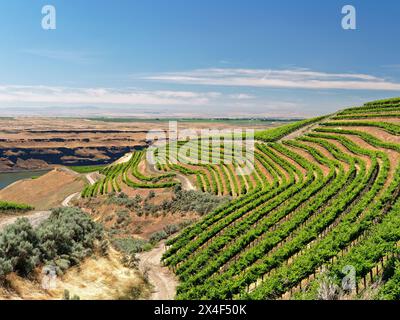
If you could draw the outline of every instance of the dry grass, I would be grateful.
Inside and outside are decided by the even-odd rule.
[[[64,291],[68,290],[71,297],[75,295],[82,300],[104,300],[127,299],[137,298],[146,299],[151,294],[149,286],[143,279],[139,271],[125,267],[121,262],[121,255],[112,249],[107,257],[103,257],[97,256],[87,259],[81,264],[68,270],[63,277],[58,277],[55,283],[56,287],[50,290],[43,289],[41,283],[42,276],[40,270],[37,270],[35,275],[31,279],[22,278],[14,274],[10,274],[7,278],[6,282],[0,289],[0,299],[5,300],[56,300],[64,298]]]
[[[0,200],[10,201],[20,203],[25,203],[34,206],[36,210],[47,210],[53,207],[59,206],[68,195],[81,191],[84,186],[84,180],[78,175],[60,168],[52,171],[36,179],[21,180],[6,188],[0,191]]]

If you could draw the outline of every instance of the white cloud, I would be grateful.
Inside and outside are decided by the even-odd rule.
[[[186,72],[172,72],[146,76],[144,79],[148,80],[173,83],[201,85],[230,86],[235,86],[269,88],[318,89],[368,90],[395,91],[400,90],[400,83],[389,81],[385,79],[371,75],[354,73],[330,73],[313,71],[308,69],[268,70],[270,69],[241,69],[219,68],[212,68],[208,69],[199,69]]]
[[[245,100],[254,99],[255,97],[255,96],[243,93],[239,93],[237,94],[233,94],[229,95],[229,98],[237,100]]]
[[[28,104],[32,105],[36,104],[79,105],[85,105],[89,104],[98,105],[200,105],[207,104],[210,100],[221,96],[216,92],[206,92],[176,91],[158,90],[160,91],[151,91],[135,89],[95,88],[75,88],[67,87],[35,86],[0,85],[0,105],[15,104]]]

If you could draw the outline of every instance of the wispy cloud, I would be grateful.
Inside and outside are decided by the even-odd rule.
[[[94,62],[99,57],[92,53],[80,51],[56,50],[38,49],[26,49],[21,52],[38,57],[54,60],[72,63],[82,64],[86,64]]]
[[[200,105],[207,104],[210,99],[214,99],[219,97],[221,93],[215,92],[170,91],[162,90],[152,91],[126,88],[122,89],[110,88],[82,88],[62,87],[40,86],[28,86],[0,85],[0,104],[5,105],[11,103],[40,104],[77,105],[82,104],[105,105]]]
[[[229,99],[230,98],[238,100],[244,100],[253,99],[257,98],[255,96],[244,93],[236,93],[238,94],[233,94],[229,95]]]
[[[400,70],[400,64],[389,64],[387,65],[382,65],[382,68],[387,69],[398,71]]]
[[[101,114],[128,114],[137,116],[142,115],[154,114],[166,116],[190,116],[211,117],[215,116],[222,117],[276,116],[289,117],[304,115],[303,106],[295,102],[275,100],[271,98],[267,101],[257,96],[242,92],[234,93],[224,93],[212,91],[205,92],[162,90],[146,90],[135,88],[110,88],[100,87],[82,88],[72,87],[9,85],[0,85],[0,113],[11,114],[37,114],[34,107],[42,108],[40,114],[66,115]],[[92,106],[90,110],[85,106]]]
[[[145,80],[183,84],[221,86],[263,87],[268,88],[283,88],[320,90],[325,89],[360,90],[370,90],[393,91],[400,90],[400,83],[395,82],[382,78],[367,74],[349,73],[331,73],[314,71],[307,69],[291,69],[283,70],[261,69],[243,69],[221,68],[211,68],[209,69],[200,69],[184,72],[173,72],[150,75],[144,77]]]

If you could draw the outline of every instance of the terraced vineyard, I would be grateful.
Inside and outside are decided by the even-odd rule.
[[[400,141],[400,98],[368,103],[361,107],[348,109],[331,116],[306,123],[298,135],[291,128],[282,134],[264,132],[256,136],[255,169],[252,175],[239,177],[233,173],[233,168],[220,164],[202,167],[178,165],[166,165],[159,168],[166,172],[178,171],[183,174],[196,176],[199,189],[218,194],[230,194],[236,197],[230,204],[205,217],[199,222],[189,227],[167,243],[168,249],[163,256],[163,263],[174,271],[181,281],[176,293],[178,299],[256,299],[321,298],[322,275],[330,277],[331,281],[339,287],[349,268],[355,272],[356,287],[345,288],[342,293],[354,298],[364,297],[377,279],[384,274],[383,281],[375,291],[375,296],[390,299],[399,298],[398,276],[400,269],[397,262],[398,246],[400,239],[400,172],[399,163]]]
[[[268,184],[267,173],[265,166],[270,166],[263,153],[257,154],[256,168],[251,175],[237,175],[235,170],[241,170],[235,162],[231,152],[226,152],[221,148],[224,154],[222,158],[214,161],[211,147],[203,148],[199,143],[197,157],[184,156],[180,156],[180,160],[185,160],[183,164],[178,161],[171,151],[174,145],[170,144],[165,148],[165,163],[158,162],[153,166],[146,161],[146,153],[143,151],[135,152],[127,163],[111,165],[101,170],[100,173],[103,177],[91,186],[87,186],[82,193],[82,197],[91,197],[99,195],[103,195],[112,192],[119,192],[124,191],[128,188],[158,189],[169,188],[182,183],[179,178],[183,176],[194,184],[198,190],[217,195],[229,195],[234,197],[238,197],[254,190],[263,188]],[[202,156],[210,160],[210,164],[204,164],[198,163]],[[177,148],[181,147],[185,142],[177,142]],[[280,173],[276,167],[274,171]],[[162,150],[156,150],[158,154]]]
[[[216,147],[205,146],[196,140],[189,143],[194,151],[184,150],[178,160],[172,150],[188,143],[184,141],[169,143],[166,148],[159,148],[154,151],[157,156],[163,155],[165,163],[157,162],[153,168],[145,159],[145,152],[136,152],[127,163],[109,166],[101,171],[104,177],[94,185],[86,188],[82,195],[86,197],[121,191],[127,188],[167,188],[181,183],[187,179],[199,190],[219,195],[230,195],[233,199],[229,204],[216,210],[169,241],[161,262],[176,273],[180,281],[177,291],[177,299],[279,299],[302,298],[316,299],[322,297],[321,284],[327,276],[340,289],[342,279],[354,270],[355,285],[335,293],[352,297],[366,297],[374,287],[374,297],[389,299],[400,298],[398,251],[400,240],[400,170],[399,163],[400,141],[400,98],[368,103],[361,107],[347,109],[330,116],[317,118],[257,133],[254,154],[254,170],[248,175],[238,174],[245,164],[236,162],[232,149],[222,143]],[[195,159],[209,159],[209,164],[201,164]],[[224,154],[221,158],[215,156],[215,150]],[[379,286],[373,285],[378,279],[382,280]]]
[[[121,192],[125,188],[141,188],[152,189],[173,187],[175,185],[179,184],[179,182],[172,180],[175,175],[174,173],[154,176],[147,176],[140,172],[138,167],[140,162],[143,160],[145,153],[141,151],[133,154],[128,162],[104,167],[100,172],[103,176],[103,178],[99,180],[94,184],[85,188],[82,193],[82,197],[91,197],[99,195],[103,195],[112,192]]]

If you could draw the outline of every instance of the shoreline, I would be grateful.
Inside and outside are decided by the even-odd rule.
[[[10,174],[19,173],[34,172],[38,172],[51,171],[58,167],[57,166],[53,166],[51,167],[39,169],[26,169],[8,170],[6,171],[0,170],[0,174]],[[61,165],[60,167],[62,167]]]
[[[8,175],[8,176],[24,174],[24,173],[29,174],[29,173],[33,176],[37,173],[41,176],[45,175],[55,169],[53,168],[51,169],[44,169],[32,170],[14,171],[0,172],[0,177],[4,175],[4,176]],[[0,191],[2,191],[19,182],[31,179],[32,178],[26,177],[22,177],[18,179],[11,179],[12,182],[9,183],[3,186],[0,183]]]

